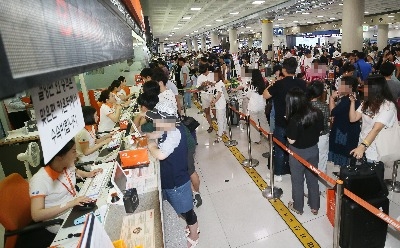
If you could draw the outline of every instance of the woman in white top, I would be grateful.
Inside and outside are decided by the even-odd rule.
[[[215,72],[214,70],[215,81],[217,82],[215,86],[215,92],[214,96],[211,101],[211,107],[215,107],[216,111],[216,116],[218,127],[217,137],[216,138],[215,143],[219,143],[222,139],[222,135],[227,132],[226,131],[227,122],[226,117],[226,101],[224,93],[225,84],[223,82],[223,76],[221,70],[216,70]]]
[[[121,104],[124,102],[120,97],[118,94],[121,90],[121,82],[117,80],[114,80],[111,84],[108,89],[111,93],[112,94],[113,94],[116,101],[116,103]]]
[[[109,90],[106,90],[102,91],[98,100],[98,101],[102,103],[101,107],[100,108],[100,120],[98,128],[98,132],[101,133],[108,132],[112,131],[116,123],[119,122],[120,117],[122,108],[120,104],[117,104],[114,94],[112,94]]]
[[[85,196],[78,196],[75,188],[76,180],[76,174],[80,177],[92,177],[102,172],[102,169],[97,169],[87,172],[77,169],[76,168],[74,162],[76,159],[76,148],[74,140],[72,139],[55,155],[45,167],[40,168],[38,172],[33,176],[29,182],[31,203],[31,211],[32,219],[36,222],[50,220],[56,218],[65,218],[68,211],[75,206],[81,205],[92,201],[91,199]],[[48,244],[45,244],[41,247],[48,247],[58,231],[60,227],[58,224],[54,226],[47,227],[49,239]],[[36,242],[43,242],[43,240],[37,240]]]
[[[266,87],[260,70],[254,69],[252,72],[252,77],[251,84],[247,93],[247,97],[249,100],[248,106],[248,110],[250,117],[256,124],[258,126],[269,132],[269,127],[265,112],[266,101],[263,97],[263,92]],[[251,126],[251,141],[259,145],[261,141],[260,133],[253,125],[249,125]]]
[[[112,134],[108,134],[98,139],[96,137],[96,125],[99,119],[97,114],[96,109],[90,106],[83,106],[82,111],[85,124],[85,127],[75,136],[75,140],[77,144],[77,149],[79,162],[83,163],[86,162],[95,161],[99,154],[99,149],[110,142]]]
[[[385,78],[381,75],[372,75],[367,78],[364,87],[364,100],[356,111],[355,106],[355,99],[354,95],[349,96],[351,102],[349,116],[351,122],[359,121],[362,117],[362,126],[358,146],[349,153],[357,158],[362,158],[364,154],[369,162],[376,162],[381,160],[377,151],[376,144],[374,141],[381,130],[386,127],[392,127],[397,119],[397,109],[392,95],[390,91]]]

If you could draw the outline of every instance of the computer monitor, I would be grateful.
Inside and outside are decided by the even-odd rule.
[[[116,191],[120,199],[123,199],[124,191],[126,190],[127,180],[126,174],[124,172],[118,161],[116,161],[111,179],[112,184],[113,184]]]

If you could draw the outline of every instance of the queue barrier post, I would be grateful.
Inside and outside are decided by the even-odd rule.
[[[341,246],[339,245],[340,239],[340,229],[341,215],[342,201],[344,193],[344,189],[343,182],[342,180],[337,180],[336,189],[336,194],[335,213],[334,225],[333,240],[333,248],[338,248]]]
[[[263,198],[264,197],[268,199],[276,199],[281,198],[281,197],[283,194],[283,190],[280,188],[274,186],[274,172],[273,155],[272,157],[273,151],[273,137],[271,133],[268,136],[270,148],[269,154],[268,156],[270,168],[270,186],[269,186],[262,191]]]
[[[245,119],[246,119],[247,127],[248,145],[248,159],[245,159],[242,163],[243,166],[248,167],[254,167],[258,166],[259,162],[257,159],[253,159],[251,153],[251,145],[250,128],[250,115],[247,115]]]
[[[237,141],[232,139],[232,134],[231,123],[233,112],[234,111],[230,109],[229,103],[228,102],[226,108],[228,117],[227,120],[228,124],[229,140],[223,144],[228,147],[235,146],[239,143]]]
[[[386,179],[385,182],[387,187],[389,191],[392,191],[396,193],[400,193],[400,182],[395,180],[397,179],[397,171],[400,164],[400,160],[396,160],[398,161],[394,161],[392,175],[392,179]]]

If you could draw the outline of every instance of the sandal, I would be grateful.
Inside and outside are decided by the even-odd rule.
[[[318,215],[318,210],[311,209],[312,214],[314,215]]]
[[[210,126],[207,130],[208,133],[211,133],[213,131],[213,127]]]
[[[290,201],[288,204],[288,209],[291,210],[297,214],[301,215],[304,213],[302,212],[301,212],[295,209],[293,205],[294,205],[294,202]]]
[[[198,240],[200,239],[194,240],[190,239],[192,238],[187,237],[187,240],[190,244],[191,245],[190,248],[193,248],[197,246],[199,242]]]
[[[186,227],[185,230],[185,236],[188,237],[190,233],[189,227]],[[200,231],[198,227],[197,229],[197,233],[200,234]]]

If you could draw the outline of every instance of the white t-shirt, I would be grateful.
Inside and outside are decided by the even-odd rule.
[[[184,65],[183,65],[180,71],[180,79],[182,83],[182,85],[184,84],[183,79],[184,81],[183,74],[186,74],[187,78],[186,82],[187,84],[190,80],[189,73],[189,68],[187,64],[186,64]]]
[[[117,91],[117,96],[126,96],[126,93],[124,89],[121,89],[118,93]]]
[[[203,74],[199,75],[197,79],[197,82],[196,86],[197,88],[201,86],[203,82],[210,81],[214,81],[209,79],[211,79],[210,74],[211,74],[210,72],[207,76]],[[214,92],[214,87],[211,86],[207,86],[205,90],[200,93],[209,94],[213,94]]]
[[[263,97],[263,95],[259,95],[255,88],[252,86],[251,85],[248,89],[247,94],[247,98],[249,99],[248,108],[249,111],[256,112],[264,111],[265,109],[266,101]]]
[[[89,148],[94,146],[96,141],[96,136],[94,126],[91,126],[91,131],[89,131],[85,128],[80,131],[75,137],[76,146],[78,155],[79,162],[84,162],[95,161],[99,154],[98,150],[88,155],[84,155],[82,150],[81,148],[81,144],[84,143],[88,142],[88,144]]]
[[[113,94],[115,98],[117,103],[120,104],[123,102],[121,98],[118,96],[120,95],[119,92],[116,94],[111,92],[111,94]]]
[[[167,89],[171,90],[175,96],[179,94],[177,86],[170,80],[168,80],[166,85]]]
[[[225,109],[226,107],[226,100],[224,95],[223,88],[225,88],[224,82],[220,81],[216,83],[215,88],[215,97],[217,97],[218,93],[221,92],[221,96],[215,104],[215,109]]]
[[[99,132],[112,131],[116,123],[107,116],[115,112],[115,109],[110,107],[106,104],[102,104],[100,108],[100,120],[99,124],[98,129]]]
[[[372,129],[375,123],[378,122],[383,124],[387,127],[392,127],[397,119],[397,110],[394,103],[385,100],[382,104],[377,114],[372,118],[366,114],[361,111],[363,105],[362,103],[356,111],[362,114],[362,124],[359,142],[360,143],[366,138],[368,134]],[[374,140],[365,152],[366,158],[375,161],[379,161],[380,159],[376,149],[376,144]]]
[[[44,197],[45,203],[45,208],[48,208],[64,204],[72,200],[74,197],[72,193],[76,193],[75,189],[76,179],[75,170],[76,170],[75,166],[67,168],[65,172],[61,173],[56,172],[48,166],[39,169],[39,171],[33,176],[29,182],[29,193],[31,198],[40,197]],[[46,229],[53,233],[57,233],[60,227],[59,225],[51,226]],[[67,218],[68,209],[66,211],[54,217],[55,218]],[[68,175],[69,181],[68,179],[66,175]]]
[[[158,95],[159,99],[159,102],[167,101],[172,103],[175,109],[175,112],[177,112],[177,103],[176,98],[173,92],[169,89],[168,89],[163,92],[162,92]]]

